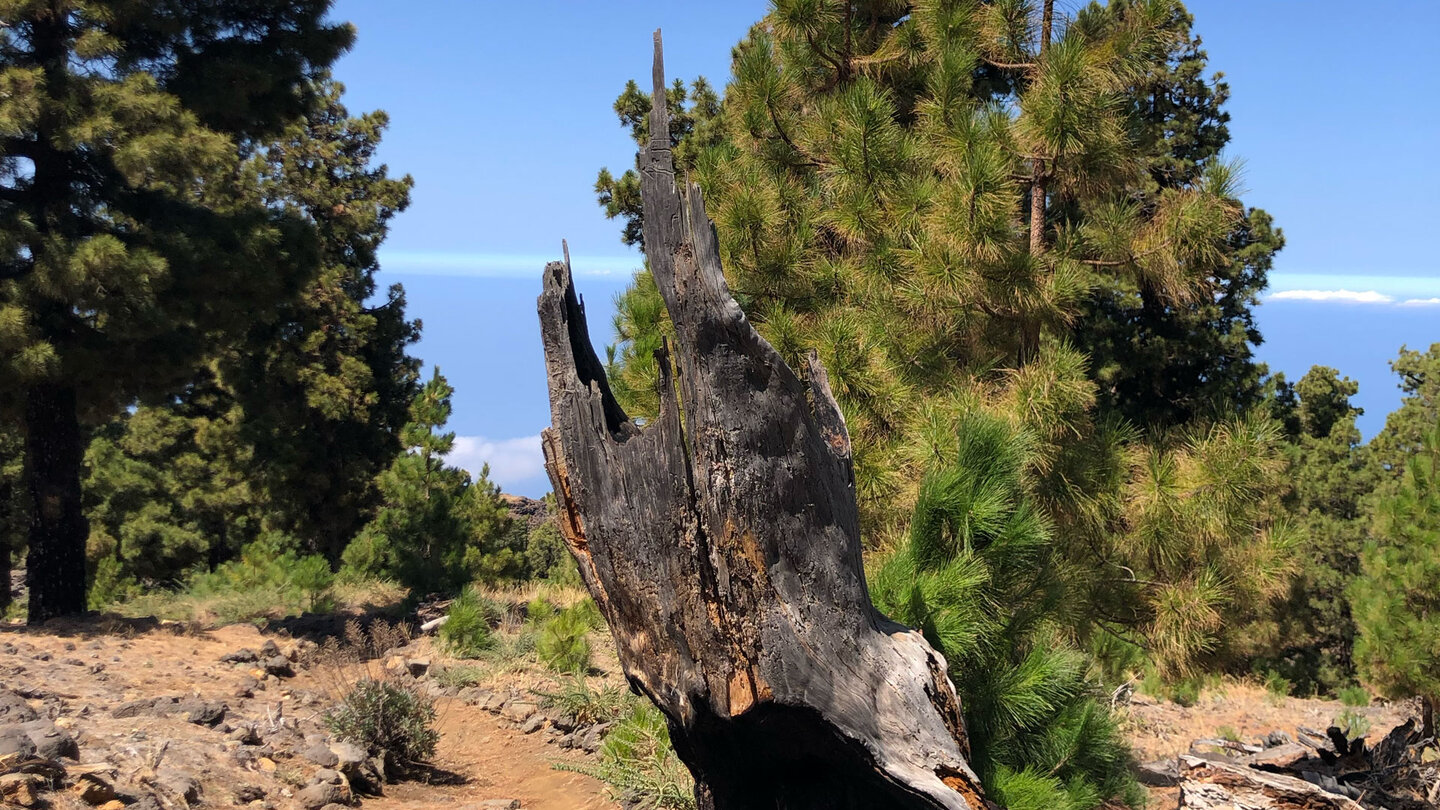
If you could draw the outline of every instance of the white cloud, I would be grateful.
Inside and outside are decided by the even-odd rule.
[[[531,483],[544,474],[544,463],[539,434],[522,437],[492,440],[481,436],[457,436],[452,451],[446,458],[449,463],[467,470],[477,477],[486,463],[490,464],[490,478],[504,490],[510,492],[520,485]]]
[[[1440,306],[1440,297],[1433,297],[1421,299],[1419,298],[1405,300],[1399,304],[1402,306],[1413,307]]]
[[[1268,297],[1275,300],[1299,300],[1321,302],[1383,304],[1394,303],[1393,297],[1372,290],[1366,291],[1354,291],[1345,289],[1331,290],[1307,289],[1297,289],[1277,292]]]

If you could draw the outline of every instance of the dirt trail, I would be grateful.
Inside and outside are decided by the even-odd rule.
[[[220,663],[221,657],[245,648],[258,649],[270,639],[285,647],[292,641],[263,634],[250,624],[194,632],[178,625],[93,620],[50,625],[42,630],[0,625],[0,690],[21,695],[36,715],[50,718],[78,741],[81,763],[110,765],[118,792],[141,799],[158,782],[178,772],[199,782],[205,805],[248,804],[256,810],[287,810],[300,806],[294,797],[320,767],[302,754],[319,729],[318,716],[332,701],[333,679],[319,669],[298,668],[295,677],[254,679],[254,665]],[[437,700],[440,741],[434,764],[437,778],[430,783],[406,782],[386,785],[384,797],[365,798],[362,806],[382,810],[441,807],[459,810],[485,799],[520,799],[525,810],[609,810],[617,807],[600,782],[585,775],[553,769],[556,761],[586,762],[594,758],[546,743],[549,734],[524,734],[494,714],[456,699]],[[226,706],[225,722],[212,727],[187,720],[185,709],[114,715],[126,703],[164,697]],[[241,745],[228,732],[253,722],[262,728],[262,745]],[[263,800],[240,801],[235,794],[249,785],[263,789]],[[57,807],[85,807],[64,792],[51,795]]]

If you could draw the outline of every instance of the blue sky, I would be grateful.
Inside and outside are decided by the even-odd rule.
[[[597,347],[610,341],[611,302],[639,261],[595,205],[592,186],[597,168],[624,169],[632,164],[634,148],[610,107],[627,79],[648,76],[651,30],[664,28],[668,74],[688,78],[701,73],[722,87],[728,77],[730,48],[767,9],[765,2],[584,2],[477,3],[469,0],[338,0],[334,15],[358,26],[358,43],[336,68],[352,110],[385,109],[393,121],[380,154],[394,172],[414,175],[413,206],[398,218],[383,252],[381,281],[405,284],[412,313],[425,323],[418,355],[439,366],[457,389],[451,426],[460,436],[455,460],[474,469],[487,459],[506,490],[535,496],[549,489],[539,461],[538,434],[549,420],[534,302],[544,261],[559,257],[561,238],[567,238]],[[1224,72],[1232,90],[1230,155],[1245,159],[1246,201],[1272,212],[1288,241],[1271,276],[1271,293],[1259,310],[1262,359],[1294,380],[1315,364],[1331,365],[1361,383],[1362,430],[1373,435],[1400,397],[1386,364],[1402,343],[1420,349],[1440,340],[1440,264],[1431,245],[1440,213],[1440,169],[1429,154],[1440,133],[1440,74],[1433,66],[1433,31],[1440,27],[1440,3],[1392,0],[1359,6],[1336,0],[1192,0],[1189,4],[1214,69]]]

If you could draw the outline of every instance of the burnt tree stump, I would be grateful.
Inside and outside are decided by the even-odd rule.
[[[660,351],[660,414],[643,427],[629,419],[608,389],[604,369],[588,338],[584,309],[574,289],[568,257],[547,265],[539,303],[553,424],[541,434],[547,469],[558,500],[562,533],[612,631],[626,677],[667,716],[674,748],[695,777],[698,805],[716,810],[732,808],[946,808],[977,810],[985,804],[970,766],[961,710],[942,657],[917,632],[889,621],[872,606],[864,578],[849,438],[822,366],[812,352],[800,377],[753,328],[730,293],[722,273],[717,239],[696,184],[676,185],[663,102],[650,113],[651,141],[641,154],[645,254],[676,330],[676,346]],[[665,98],[660,34],[655,32],[655,99]]]

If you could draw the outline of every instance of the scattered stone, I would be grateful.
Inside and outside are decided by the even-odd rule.
[[[346,742],[338,742],[330,746],[330,750],[336,757],[339,770],[349,776],[353,776],[353,772],[365,765],[368,758],[367,752],[357,744]]]
[[[536,713],[523,723],[520,728],[521,732],[527,734],[535,733],[544,727],[547,718],[542,714]]]
[[[199,780],[191,774],[177,768],[168,768],[162,767],[157,775],[156,781],[159,785],[181,797],[189,804],[193,804],[199,801],[202,795],[202,789]]]
[[[1294,739],[1287,733],[1282,730],[1273,730],[1268,733],[1264,739],[1264,744],[1266,748],[1271,748],[1293,743]]]
[[[1132,769],[1136,778],[1141,784],[1153,787],[1171,787],[1179,784],[1180,780],[1178,765],[1174,759],[1132,764]]]
[[[325,784],[340,785],[347,784],[346,778],[338,771],[328,768],[320,768],[311,776],[310,784]]]
[[[303,808],[307,810],[320,810],[327,805],[334,804],[347,805],[351,800],[351,793],[348,787],[343,785],[321,783],[311,785],[299,791],[295,797],[296,802]]]
[[[117,798],[99,806],[98,810],[125,810],[126,805],[123,801]]]
[[[323,768],[336,768],[340,763],[340,757],[326,745],[319,743],[307,745],[301,752],[301,756],[308,761]]]
[[[582,733],[576,732],[576,746],[588,753],[594,753],[599,750],[605,736],[613,723],[602,723],[591,727]]]
[[[11,692],[0,690],[0,723],[21,723],[38,719],[39,715],[22,697]]]
[[[111,713],[113,717],[121,719],[132,718],[152,713],[154,703],[153,699],[138,699],[125,702],[114,708]]]
[[[193,724],[213,727],[217,725],[225,718],[228,708],[225,704],[201,701],[187,701],[188,708],[186,720]]]
[[[21,727],[34,745],[36,755],[48,759],[58,759],[63,758],[78,759],[79,755],[78,745],[69,732],[59,728],[53,721],[41,719],[24,723]]]
[[[262,786],[246,784],[238,787],[235,792],[235,802],[241,804],[248,804],[259,801],[263,802],[266,796],[266,791]]]
[[[97,774],[87,773],[77,777],[71,788],[72,793],[81,801],[92,806],[100,806],[116,800],[117,797],[113,787],[108,781]]]
[[[220,662],[229,664],[252,663],[258,661],[258,656],[255,651],[247,648],[242,649],[225,655],[220,658]]]
[[[538,711],[538,705],[533,702],[518,700],[511,700],[505,704],[500,713],[503,718],[518,723],[522,723],[527,720]]]
[[[551,719],[551,723],[554,728],[563,733],[568,733],[574,731],[579,725],[573,716],[567,713]]]
[[[272,758],[266,757],[259,757],[256,761],[257,766],[260,771],[266,773],[274,773],[278,767]]]
[[[24,728],[19,724],[0,727],[0,760],[24,760],[36,756],[36,746]]]
[[[427,658],[417,658],[408,660],[406,664],[407,669],[412,676],[416,678],[424,677],[430,669],[431,661]]]
[[[265,659],[280,656],[281,652],[276,642],[272,639],[267,639],[262,646],[258,656]]]
[[[474,806],[475,810],[519,810],[522,806],[519,799],[490,799],[488,800],[483,800]]]
[[[264,673],[278,678],[285,677],[293,677],[294,673],[292,662],[287,658],[282,655],[276,654],[276,655],[265,658],[263,663]]]

